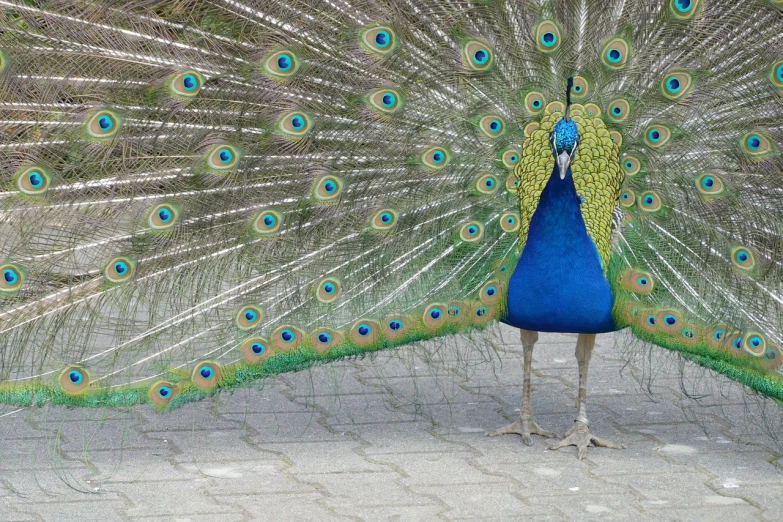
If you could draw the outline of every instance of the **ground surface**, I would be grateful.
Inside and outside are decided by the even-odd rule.
[[[277,379],[261,388],[248,389],[161,415],[144,408],[118,412],[48,408],[17,411],[0,409],[0,521],[43,520],[239,521],[244,520],[588,520],[592,519],[783,520],[783,475],[777,468],[776,446],[766,431],[779,431],[780,413],[775,405],[753,399],[746,405],[739,387],[685,365],[683,388],[680,363],[655,349],[650,360],[639,356],[628,366],[613,335],[600,336],[590,371],[588,411],[595,433],[627,445],[626,451],[592,449],[585,461],[578,462],[573,448],[552,452],[538,436],[529,448],[516,435],[490,439],[484,433],[512,421],[519,408],[522,359],[518,333],[506,327],[499,332],[498,353],[474,348],[479,341],[461,338],[441,344],[425,343],[371,359],[348,361]],[[575,336],[543,334],[534,354],[533,406],[540,424],[563,433],[572,423],[576,388]],[[684,393],[705,393],[698,405]]]

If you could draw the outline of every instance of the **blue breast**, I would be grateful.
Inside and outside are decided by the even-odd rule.
[[[581,333],[601,333],[615,330],[612,314],[613,296],[609,285],[604,275],[595,245],[587,233],[570,170],[562,181],[555,166],[532,218],[526,244],[509,284],[505,322],[516,327],[534,331]]]

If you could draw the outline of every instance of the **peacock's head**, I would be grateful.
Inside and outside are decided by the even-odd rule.
[[[576,124],[570,117],[570,107],[571,103],[570,96],[571,89],[573,85],[573,78],[568,78],[566,98],[567,96],[567,102],[564,117],[557,122],[549,137],[550,147],[557,162],[560,179],[565,179],[568,169],[577,149],[579,142],[579,137]]]

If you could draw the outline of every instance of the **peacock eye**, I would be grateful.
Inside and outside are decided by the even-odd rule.
[[[741,246],[733,248],[731,256],[732,260],[735,267],[743,271],[748,272],[752,271],[756,265],[755,257],[752,251],[748,248]]]
[[[645,131],[645,141],[651,148],[660,148],[668,142],[671,136],[671,132],[666,126],[659,124],[654,124],[647,127]]]
[[[424,165],[434,170],[439,170],[445,167],[450,162],[450,155],[444,148],[438,147],[433,147],[426,150],[421,156],[421,160]]]
[[[397,112],[402,106],[402,100],[399,92],[389,89],[378,89],[370,92],[366,99],[371,107],[381,114],[391,114]]]
[[[535,36],[535,41],[539,50],[545,53],[550,53],[555,51],[560,47],[561,41],[561,33],[559,27],[554,21],[549,20],[545,20],[536,25]]]
[[[281,50],[270,54],[263,62],[264,71],[269,75],[275,78],[287,78],[293,76],[297,71],[300,63],[298,57],[292,52],[288,50]]]
[[[156,230],[166,230],[171,228],[177,223],[178,217],[178,210],[173,205],[165,204],[161,204],[156,206],[151,210],[147,221],[150,227]]]
[[[474,242],[480,240],[483,236],[483,227],[479,222],[473,221],[463,225],[460,229],[460,237],[463,241],[470,242]]]
[[[341,290],[341,283],[337,280],[332,278],[328,278],[320,281],[317,288],[317,297],[319,301],[326,303],[333,302],[339,297]]]
[[[762,132],[749,132],[743,137],[741,142],[745,152],[753,159],[762,159],[772,154],[774,151],[771,140]]]
[[[106,110],[101,110],[92,115],[86,122],[85,127],[87,134],[93,138],[102,139],[106,139],[114,137],[120,129],[120,119],[118,114],[112,111]]]
[[[391,209],[384,209],[377,212],[371,220],[371,225],[374,229],[383,231],[391,229],[396,223],[398,217],[397,212]]]
[[[118,257],[110,260],[103,272],[104,277],[109,283],[116,284],[126,283],[132,278],[135,272],[135,262],[129,258],[125,257]]]
[[[385,55],[391,53],[397,47],[397,43],[396,33],[390,27],[384,26],[378,26],[365,29],[361,34],[361,42],[363,47],[368,51],[374,54],[381,55]]]
[[[574,76],[573,79],[573,85],[571,90],[571,94],[576,98],[581,98],[585,97],[588,93],[589,85],[587,81],[584,77],[580,76]]]
[[[627,42],[623,39],[618,37],[611,40],[605,44],[602,55],[601,56],[603,64],[610,69],[621,69],[627,62],[630,51],[630,48]]]
[[[290,111],[280,116],[277,127],[278,129],[283,135],[291,137],[300,137],[308,133],[312,127],[312,120],[308,115],[300,111]]]
[[[423,315],[423,321],[428,328],[436,328],[444,324],[446,320],[446,310],[442,305],[434,304],[426,308]]]
[[[689,73],[682,71],[678,71],[666,75],[662,81],[661,86],[661,91],[665,97],[671,100],[678,100],[687,94],[690,89],[692,82],[692,77]]]
[[[207,154],[207,163],[210,168],[219,171],[226,171],[232,169],[237,165],[240,156],[238,150],[233,146],[226,144],[214,146]]]
[[[698,6],[698,0],[671,0],[669,7],[669,13],[677,19],[683,20],[691,18],[695,13]]]
[[[239,309],[235,319],[236,325],[243,330],[248,330],[254,328],[260,324],[263,317],[263,314],[260,308],[254,305],[247,305]]]
[[[505,124],[503,119],[497,116],[491,115],[482,118],[480,122],[480,127],[484,134],[491,138],[495,138],[501,136],[505,130]]]
[[[463,45],[463,53],[464,61],[467,66],[467,68],[475,72],[482,72],[488,70],[492,65],[494,61],[494,56],[492,52],[486,44],[477,40],[470,40]]]
[[[646,191],[639,196],[639,204],[642,210],[646,212],[656,212],[662,208],[662,201],[660,197],[656,192],[652,191]]]
[[[623,99],[614,99],[609,104],[609,108],[608,115],[611,120],[615,122],[620,123],[626,121],[630,114],[630,107],[629,102]]]
[[[204,79],[202,75],[195,71],[186,71],[177,74],[172,77],[169,83],[169,88],[173,94],[180,98],[190,99],[194,97],[198,94],[202,87]]]
[[[530,114],[534,115],[540,112],[544,108],[545,104],[545,100],[544,96],[539,92],[534,91],[526,93],[523,99],[523,103],[525,108]]]
[[[41,195],[47,191],[51,184],[51,177],[46,169],[36,166],[30,166],[23,170],[17,177],[17,189],[23,194],[31,196],[37,196]]]
[[[269,236],[278,232],[281,226],[283,218],[279,212],[272,210],[266,210],[259,213],[253,221],[253,229],[256,233]]]
[[[493,194],[497,191],[498,185],[498,181],[497,177],[491,174],[483,174],[476,182],[476,188],[480,193],[485,194]]]
[[[518,231],[520,226],[520,221],[518,213],[510,213],[512,212],[503,214],[500,218],[500,225],[502,230],[507,233],[512,233]]]
[[[343,183],[342,179],[332,175],[328,175],[318,179],[315,185],[314,195],[316,199],[322,202],[333,202],[339,197],[343,189]]]

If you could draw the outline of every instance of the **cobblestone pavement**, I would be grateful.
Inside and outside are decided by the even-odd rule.
[[[658,519],[671,520],[783,520],[783,481],[770,432],[781,432],[778,406],[742,394],[739,387],[656,350],[640,353],[627,364],[615,335],[600,335],[590,370],[588,412],[595,433],[627,445],[624,451],[592,448],[586,460],[578,462],[574,448],[550,452],[540,437],[529,448],[516,436],[488,438],[485,433],[514,419],[519,407],[522,359],[517,331],[501,326],[494,350],[484,339],[455,338],[416,345],[370,358],[343,362],[277,378],[262,385],[162,414],[143,407],[127,411],[70,410],[59,408],[0,410],[0,520],[7,522],[35,520],[237,521],[242,520],[592,520]],[[575,335],[542,334],[534,354],[533,408],[541,425],[562,433],[572,424],[576,388]]]

